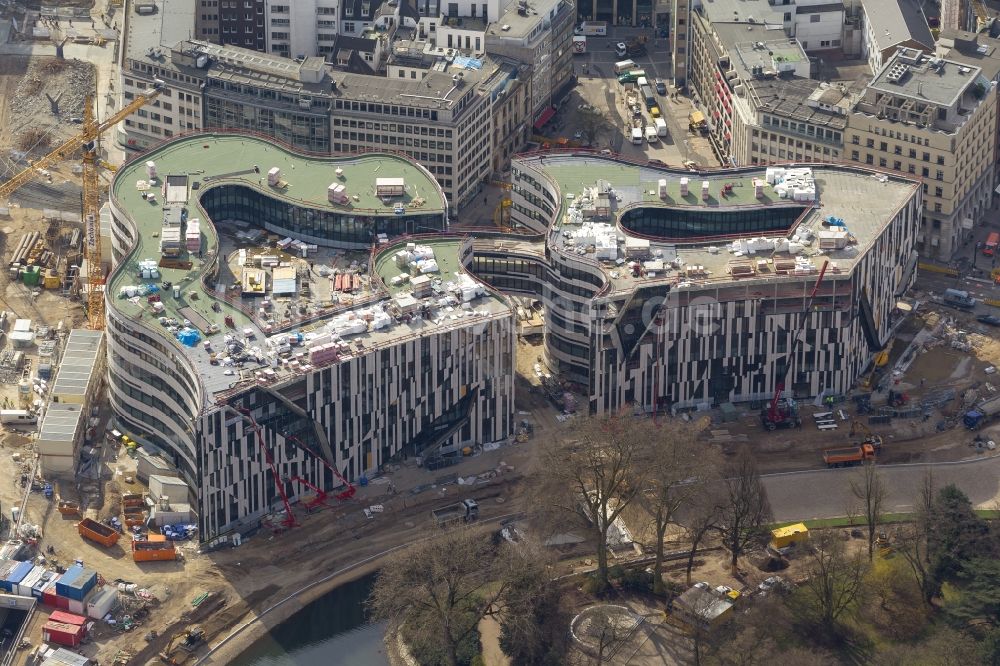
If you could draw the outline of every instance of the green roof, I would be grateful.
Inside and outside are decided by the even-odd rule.
[[[164,199],[158,188],[150,189],[156,196],[155,204],[143,199],[136,182],[147,179],[145,162],[155,162],[160,184],[170,176],[187,176],[189,219],[200,218],[203,258],[182,252],[181,260],[192,262],[191,268],[160,268],[161,279],[181,287],[181,297],[175,300],[172,294],[160,294],[165,308],[161,316],[184,319],[181,309],[188,307],[209,322],[222,326],[226,315],[232,316],[238,329],[252,325],[251,319],[240,310],[222,302],[220,313],[212,310],[213,299],[207,297],[201,285],[201,275],[219,250],[218,236],[213,223],[198,202],[198,193],[221,182],[246,185],[277,199],[308,207],[343,211],[364,209],[366,215],[395,215],[394,204],[386,206],[375,196],[375,178],[404,178],[407,195],[401,200],[411,204],[417,196],[426,200],[420,207],[407,207],[407,213],[421,214],[444,209],[445,201],[436,182],[422,169],[407,159],[383,152],[357,156],[323,157],[303,155],[252,136],[206,133],[173,141],[149,152],[121,168],[114,179],[112,190],[117,209],[125,212],[134,224],[138,234],[135,249],[117,269],[107,288],[110,305],[127,316],[154,318],[151,308],[143,297],[138,304],[119,298],[121,287],[146,282],[138,277],[138,262],[160,259],[159,237],[162,228]],[[348,196],[359,195],[348,207],[330,204],[327,199],[327,187],[336,181],[348,187]],[[267,171],[276,166],[289,187],[282,191],[267,186]],[[196,180],[201,182],[199,192],[190,189]],[[334,171],[343,168],[343,177],[338,179]]]

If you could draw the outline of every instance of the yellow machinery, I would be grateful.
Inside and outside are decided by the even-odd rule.
[[[13,192],[36,177],[39,172],[70,156],[77,150],[82,150],[83,168],[83,210],[85,249],[88,267],[89,290],[88,305],[88,321],[91,329],[99,330],[104,328],[104,292],[100,287],[104,280],[101,255],[99,214],[100,194],[97,166],[99,161],[96,152],[96,141],[104,132],[117,124],[160,94],[162,83],[158,81],[154,87],[141,94],[115,114],[102,122],[98,122],[94,115],[92,98],[88,97],[85,103],[84,126],[82,132],[69,139],[0,186],[0,201],[6,200]]]
[[[862,388],[865,390],[870,390],[874,384],[875,377],[888,363],[890,358],[890,354],[894,341],[894,337],[875,355],[871,372],[866,376],[862,382]]]

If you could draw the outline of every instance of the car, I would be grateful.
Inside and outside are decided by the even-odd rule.
[[[658,81],[655,83],[655,87],[657,94],[662,95],[666,95],[667,91],[666,84],[662,81]]]
[[[977,321],[991,326],[1000,326],[1000,316],[994,315],[982,315],[977,317]]]
[[[582,132],[578,131],[574,133],[573,138],[576,140],[580,140],[583,136]]]
[[[789,590],[790,586],[784,579],[779,576],[772,576],[767,578],[758,585],[758,594],[765,595],[772,591],[785,592]]]

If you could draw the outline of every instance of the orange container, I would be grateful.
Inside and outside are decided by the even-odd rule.
[[[150,540],[133,540],[132,547],[133,560],[137,562],[152,561],[171,561],[177,558],[176,550],[173,543],[165,540],[165,537],[158,535],[151,535]],[[160,540],[153,540],[154,536],[160,536]]]
[[[113,546],[118,540],[120,536],[119,532],[108,526],[88,518],[84,518],[81,522],[77,524],[79,534],[85,538],[96,542],[106,547]]]

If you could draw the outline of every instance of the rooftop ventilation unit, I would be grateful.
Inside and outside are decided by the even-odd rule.
[[[907,75],[909,71],[909,67],[905,64],[901,62],[895,62],[889,69],[886,76],[886,80],[893,83],[901,83],[902,81]]]

